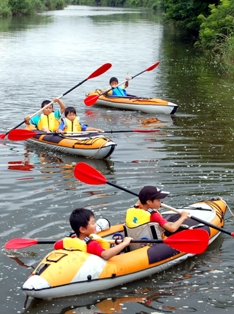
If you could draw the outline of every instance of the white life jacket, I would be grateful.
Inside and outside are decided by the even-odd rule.
[[[159,239],[159,240],[163,238],[163,234],[165,230],[156,222],[150,222],[150,218],[151,214],[152,213],[156,211],[150,210],[146,211],[141,209],[135,208],[130,208],[127,210],[126,217],[126,221],[124,225],[126,236],[129,236],[136,240],[145,239],[143,240],[151,239],[149,240],[155,239]],[[142,243],[129,244],[130,250],[134,250],[140,248],[142,245]]]

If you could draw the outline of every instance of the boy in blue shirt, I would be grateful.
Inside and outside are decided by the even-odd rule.
[[[61,108],[53,112],[53,105],[50,100],[44,100],[41,105],[41,108],[47,107],[46,108],[42,110],[42,114],[34,116],[30,120],[30,116],[26,116],[25,119],[25,123],[29,125],[29,124],[33,125],[39,130],[46,132],[56,132],[58,129],[60,122],[61,116],[65,110],[66,108],[65,104],[58,98],[54,98],[52,103],[58,103],[60,107]]]
[[[121,86],[117,86],[118,84],[118,79],[116,77],[112,77],[109,82],[109,83],[112,88],[112,90],[108,92],[108,95],[116,96],[120,96],[125,97],[127,96],[126,88],[128,87],[130,78],[128,76],[126,79],[125,84]]]

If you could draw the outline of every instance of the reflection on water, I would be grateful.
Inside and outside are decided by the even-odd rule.
[[[41,172],[46,171],[46,168],[51,168],[51,165],[56,165],[54,166],[63,169],[65,173],[67,169],[73,171],[73,169],[76,164],[85,160],[85,162],[100,171],[103,169],[108,169],[110,170],[113,166],[113,161],[110,159],[98,160],[69,155],[70,154],[65,154],[54,152],[46,151],[48,152],[41,152],[41,150],[38,146],[27,143],[25,147],[26,152],[25,155],[25,162],[29,163],[29,159],[31,159],[33,163],[40,165]]]
[[[43,15],[38,15],[34,16],[30,16],[24,17],[25,16],[17,17],[1,18],[0,21],[0,37],[4,37],[4,35],[9,36],[9,33],[19,32],[20,31],[24,31],[31,28],[34,28],[41,25],[45,25],[51,22],[53,18]]]
[[[156,295],[149,298],[147,296],[149,292],[146,290],[139,294],[133,291],[126,295],[124,291],[120,291],[121,296],[116,296],[118,292],[113,292],[108,298],[104,298],[100,293],[99,299],[89,296],[84,300],[84,298],[76,298],[74,301],[69,298],[68,303],[65,299],[62,306],[59,310],[61,314],[82,313],[88,314],[89,313],[106,313],[104,314],[121,313],[127,310],[132,313],[135,313],[133,304],[138,303],[138,310],[157,310],[157,308],[151,305],[152,301],[158,297]],[[46,302],[48,303],[37,301],[32,301],[30,305],[25,312],[36,313],[39,311],[49,310],[53,310],[54,304],[51,304],[51,302]]]
[[[25,160],[23,161],[9,161],[8,164],[8,170],[13,170],[28,171],[32,171],[32,170],[34,167],[35,166],[31,164],[27,161],[29,160]]]

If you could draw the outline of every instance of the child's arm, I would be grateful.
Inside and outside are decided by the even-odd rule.
[[[25,124],[30,125],[30,121],[31,117],[29,116],[25,116],[24,119]]]
[[[85,131],[92,131],[103,132],[103,130],[98,128],[91,127],[87,127]]]
[[[168,222],[162,226],[164,229],[172,233],[178,230],[181,225],[184,221],[190,217],[190,216],[189,212],[185,211],[183,211],[179,214],[181,214],[181,217],[176,221],[172,223],[173,222]]]
[[[61,99],[57,98],[54,98],[53,100],[54,104],[56,102],[59,104],[60,108],[60,113],[63,114],[66,108],[65,104],[63,103]]]
[[[32,117],[32,119],[30,116],[26,116],[24,117],[25,123],[25,124],[30,125],[30,124],[35,126],[36,127],[37,127],[39,120],[39,116]]]
[[[129,85],[129,81],[131,78],[130,77],[126,77],[125,85],[124,88],[127,88]]]
[[[106,260],[107,260],[116,255],[120,252],[126,247],[129,245],[132,239],[131,237],[125,237],[122,243],[119,244],[109,249],[105,250],[101,253],[101,257]]]

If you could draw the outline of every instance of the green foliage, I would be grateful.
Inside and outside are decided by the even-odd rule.
[[[234,0],[164,0],[163,2],[166,19],[173,21],[173,23],[182,27],[188,31],[190,35],[194,35],[198,39],[194,46],[201,48],[214,60],[224,67],[228,71],[234,72]]]
[[[207,18],[202,14],[198,17],[201,23],[199,35],[200,40],[198,44],[203,48],[207,49],[211,49],[216,51],[219,50],[220,44],[222,44],[229,40],[234,34],[234,4],[232,0],[221,0],[221,4],[217,6],[213,5],[210,5],[210,14]]]
[[[222,59],[224,66],[225,70],[226,70],[233,75],[234,71],[234,36],[230,37],[229,38],[229,39],[225,45],[225,48],[223,50]]]
[[[65,1],[63,0],[45,0],[45,5],[47,9],[48,10],[52,10],[57,9],[55,10],[63,9],[65,6]]]
[[[199,35],[199,41],[196,42],[195,46],[203,49],[207,53],[222,66],[226,70],[233,73],[234,71],[234,4],[233,0],[221,0],[220,5],[216,6],[214,5],[210,5],[210,15],[206,17],[203,14],[199,15],[199,19],[201,23]]]
[[[46,9],[44,1],[38,0],[32,0],[33,7],[34,9],[34,13],[35,11],[37,12],[41,12],[45,10]]]
[[[28,15],[33,13],[34,11],[33,4],[31,0],[9,0],[9,6],[11,9],[12,15]]]
[[[218,3],[220,0],[164,0],[163,2],[165,10],[165,19],[174,21],[178,25],[188,30],[191,34],[198,35],[200,27],[200,22],[197,18],[199,14],[204,14],[202,15],[207,16],[209,11],[209,3]]]
[[[0,5],[0,17],[7,16],[11,16],[11,10],[8,4],[8,0],[1,0]]]
[[[221,44],[220,47],[220,53],[215,55],[215,60],[222,66],[225,71],[232,74],[233,76],[234,70],[234,36],[230,37],[229,36],[225,43]]]
[[[25,16],[33,14],[36,12],[41,12],[47,10],[56,10],[63,9],[67,4],[71,3],[71,0],[0,0],[0,16],[9,16],[13,15],[18,16],[20,15]]]
[[[148,4],[150,4],[150,7],[154,10],[152,11],[160,11],[164,9],[163,2],[163,0],[154,0],[152,4],[149,0],[148,3],[147,5],[149,6]]]

